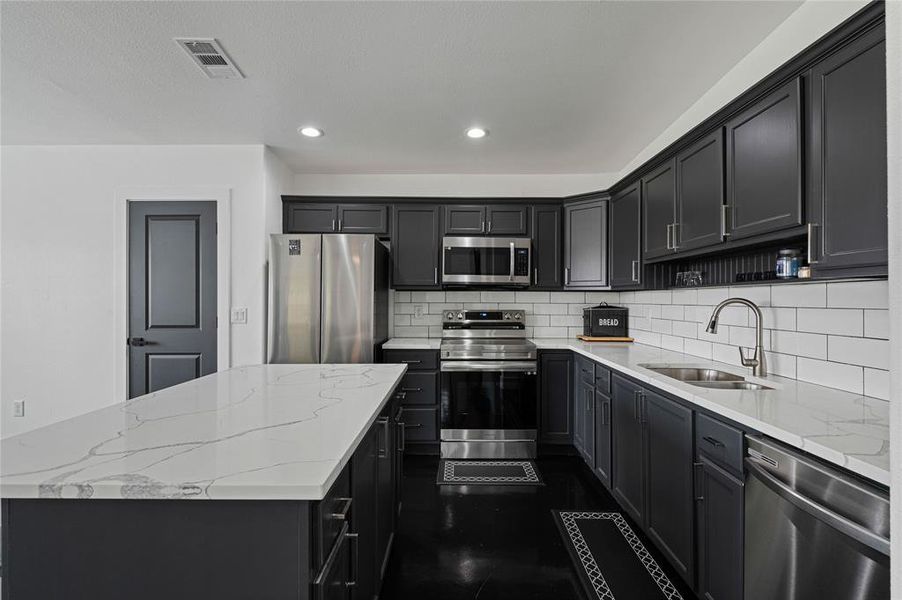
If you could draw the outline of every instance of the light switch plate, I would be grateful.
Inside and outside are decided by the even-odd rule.
[[[230,318],[232,324],[247,324],[247,308],[243,307],[235,307],[231,309],[231,320]]]
[[[23,399],[14,401],[13,406],[13,417],[25,417],[25,400]]]

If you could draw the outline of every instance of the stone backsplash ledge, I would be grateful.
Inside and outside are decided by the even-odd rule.
[[[530,338],[572,338],[582,332],[582,308],[604,302],[628,307],[630,333],[636,342],[739,365],[738,347],[754,347],[754,315],[744,307],[729,307],[722,312],[717,335],[706,333],[705,326],[715,305],[728,297],[745,297],[762,307],[770,373],[888,400],[889,396],[888,289],[886,281],[790,282],[782,284],[631,292],[447,291],[414,292],[395,290],[393,300],[393,337],[441,337],[441,313],[448,309],[522,308],[527,312],[526,324]]]

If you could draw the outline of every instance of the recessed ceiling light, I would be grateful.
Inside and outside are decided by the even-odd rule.
[[[318,128],[310,126],[303,126],[298,129],[298,133],[306,137],[315,138],[323,136],[323,131]]]
[[[466,130],[466,134],[469,138],[476,139],[484,138],[488,133],[486,129],[479,127],[472,127]]]

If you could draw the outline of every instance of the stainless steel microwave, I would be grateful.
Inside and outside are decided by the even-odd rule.
[[[464,285],[528,286],[530,282],[531,256],[531,238],[471,237],[443,237],[442,256],[442,284]]]

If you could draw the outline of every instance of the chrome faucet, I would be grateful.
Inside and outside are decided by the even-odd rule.
[[[754,312],[756,317],[756,345],[754,349],[754,354],[751,358],[747,358],[743,348],[739,347],[742,366],[752,367],[752,375],[759,377],[763,377],[767,376],[767,371],[765,355],[763,347],[763,322],[761,310],[757,305],[749,300],[742,298],[730,298],[723,301],[715,307],[706,329],[710,333],[715,334],[717,330],[718,320],[719,315],[723,308],[732,304],[738,304],[746,306]]]

